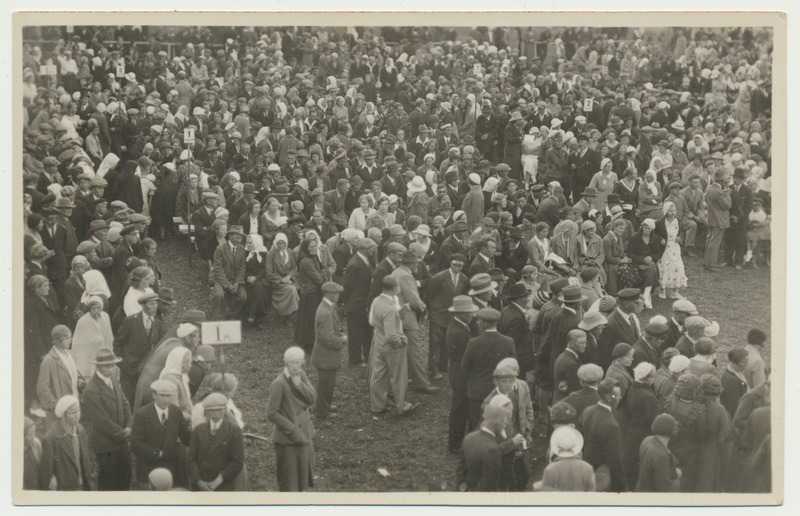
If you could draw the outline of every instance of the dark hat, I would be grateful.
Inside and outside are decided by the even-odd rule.
[[[606,199],[608,204],[619,204],[621,201],[619,194],[613,193],[609,194],[608,194]]]
[[[243,183],[243,193],[251,193],[255,194],[256,192],[255,185],[252,183]]]
[[[97,220],[93,220],[90,224],[89,228],[89,232],[91,233],[98,230],[105,229],[109,229],[109,225],[108,224],[105,220],[99,219]]]
[[[622,301],[631,301],[639,299],[641,295],[641,290],[636,288],[627,288],[619,291],[617,297]]]
[[[120,231],[120,235],[123,236],[127,235],[138,230],[137,229],[134,225],[127,225]]]
[[[522,232],[520,228],[516,227],[512,227],[510,231],[509,232],[509,237],[512,239],[517,240],[521,240],[522,238]]]
[[[58,199],[56,203],[56,208],[61,209],[71,209],[75,207],[75,205],[71,202],[69,198],[63,197],[59,199]]]
[[[582,193],[581,192],[581,196],[586,197],[597,197],[597,189],[595,188],[590,187],[586,187]]]
[[[506,281],[510,278],[502,273],[504,272],[499,268],[490,268],[487,272],[493,281]]]
[[[588,141],[588,138],[586,134],[582,133],[580,134],[578,134],[576,138],[577,141]]]
[[[747,177],[749,170],[745,167],[738,167],[734,170],[733,177],[736,178],[742,178],[742,179]]]
[[[104,347],[97,351],[95,359],[91,362],[96,365],[112,365],[120,363],[122,359],[116,356],[110,348]]]
[[[142,305],[143,305],[153,300],[161,301],[158,295],[154,293],[150,292],[148,293],[142,294],[138,299],[138,303]]]
[[[560,278],[552,282],[551,281],[549,285],[553,296],[558,296],[564,288],[565,288],[571,284],[568,278]]]
[[[406,250],[402,255],[400,261],[402,263],[407,263],[409,264],[413,263],[417,263],[421,260],[414,252],[410,250]]]
[[[466,222],[459,220],[452,224],[451,228],[453,233],[465,232],[469,230],[467,226]]]
[[[531,293],[527,286],[523,283],[516,283],[511,286],[506,294],[506,298],[510,300],[526,297]]]
[[[667,335],[668,331],[668,326],[660,322],[650,322],[645,326],[645,330],[648,335],[656,337],[663,337]]]
[[[677,181],[672,181],[674,182],[670,182],[667,187],[667,190],[671,190],[674,188],[682,188],[683,185],[679,182]]]
[[[206,316],[204,312],[199,310],[187,310],[182,316],[179,322],[182,323],[191,323],[198,324],[206,321]]]
[[[665,436],[671,436],[675,433],[677,426],[677,421],[672,415],[664,413],[656,416],[651,426],[651,430],[654,435]]]
[[[244,238],[246,238],[246,236],[243,230],[243,227],[239,225],[232,225],[226,234],[226,238],[230,236],[231,234],[235,234],[239,235]]]
[[[570,285],[564,288],[563,288],[558,298],[561,301],[565,303],[577,303],[582,301],[586,299],[586,296],[582,292],[580,285]]]
[[[343,291],[343,287],[337,283],[330,281],[324,283],[321,287],[321,291],[323,294],[330,293],[338,293]]]
[[[158,294],[159,298],[159,302],[167,304],[172,305],[176,304],[177,302],[174,298],[174,289],[167,287],[161,287]]]
[[[466,258],[463,254],[459,253],[455,253],[453,254],[452,254],[449,260],[449,263],[455,262],[466,263]]]
[[[620,342],[614,346],[612,353],[612,358],[617,359],[625,356],[633,349],[631,345],[623,342]]]

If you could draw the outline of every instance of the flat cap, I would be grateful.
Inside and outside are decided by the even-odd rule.
[[[321,287],[321,291],[323,294],[330,293],[338,293],[343,291],[343,287],[337,283],[330,281],[324,283]]]
[[[151,383],[150,386],[151,391],[158,394],[171,394],[177,391],[177,388],[175,384],[165,379],[160,379]]]
[[[602,368],[596,364],[590,363],[582,365],[578,368],[577,375],[579,380],[583,382],[590,383],[596,383],[602,380],[604,373]]]
[[[495,309],[486,307],[479,310],[475,313],[475,317],[481,320],[489,322],[497,322],[500,317],[500,312]]]
[[[224,409],[227,405],[228,399],[223,393],[215,392],[208,395],[202,402],[204,410]]]

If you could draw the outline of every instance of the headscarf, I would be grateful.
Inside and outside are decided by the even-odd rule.
[[[191,355],[191,351],[187,348],[182,346],[178,346],[171,351],[167,357],[165,365],[163,369],[159,375],[159,379],[164,379],[169,375],[173,375],[181,379],[181,383],[178,387],[184,391],[185,398],[191,406],[191,399],[188,374],[184,374],[182,370],[182,365],[184,358],[187,354]]]
[[[567,237],[572,237],[577,235],[578,231],[578,227],[576,223],[566,218],[557,224],[553,231],[553,238],[562,234],[566,234]]]
[[[675,207],[674,203],[670,201],[664,201],[662,210],[665,218],[666,218],[668,212],[670,207]]]
[[[88,270],[82,275],[85,282],[85,290],[81,297],[81,304],[86,304],[91,296],[105,295],[107,300],[111,295],[104,276],[99,270]]]
[[[120,159],[115,153],[110,153],[105,156],[98,169],[96,176],[102,178],[111,170],[115,168],[119,164]]]
[[[258,262],[261,263],[263,259],[262,253],[266,253],[268,251],[264,245],[262,236],[257,234],[252,234],[247,237],[253,244],[253,250],[248,252],[248,261],[251,257],[255,256]]]
[[[658,195],[658,189],[656,185],[656,172],[651,169],[645,172],[645,185],[653,196]],[[651,182],[647,181],[647,177],[652,177],[653,181]]]
[[[277,233],[273,240],[273,247],[276,247],[277,242],[284,242],[288,246],[288,240],[287,236],[283,233]],[[288,249],[283,251],[284,257],[284,263],[288,265],[289,259]]]
[[[647,219],[645,219],[642,223],[642,225],[646,225],[652,230],[654,230],[656,225],[654,220],[649,218]]]
[[[269,137],[270,133],[270,128],[267,126],[265,126],[260,129],[259,130],[254,140],[254,145],[257,146],[261,141],[265,140]]]

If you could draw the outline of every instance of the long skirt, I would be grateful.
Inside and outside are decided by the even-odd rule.
[[[300,446],[286,445],[275,443],[276,460],[279,491],[284,492],[293,492],[306,491],[309,487],[313,487],[314,452],[313,443]]]
[[[315,317],[317,309],[322,299],[322,295],[320,289],[315,289],[314,291],[300,295],[297,318],[295,322],[295,344],[303,348],[308,356],[313,349],[315,338]]]
[[[247,296],[247,304],[246,308],[248,316],[260,317],[265,315],[270,301],[270,282],[265,278],[259,278],[252,284],[246,284]]]
[[[296,288],[293,284],[285,283],[273,284],[271,289],[272,293],[272,304],[275,311],[281,316],[285,316],[294,313],[298,308],[298,294]]]

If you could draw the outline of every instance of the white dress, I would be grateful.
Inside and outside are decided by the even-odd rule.
[[[681,248],[677,240],[679,229],[679,223],[676,217],[671,223],[665,220],[665,224],[667,232],[667,241],[666,246],[661,258],[658,263],[661,288],[681,288],[687,286],[687,281],[681,256]]]

